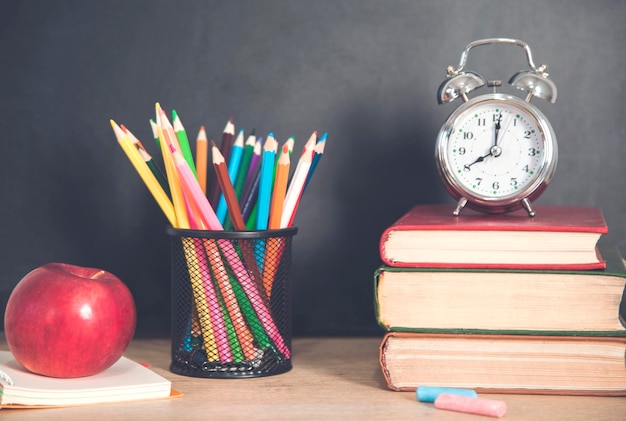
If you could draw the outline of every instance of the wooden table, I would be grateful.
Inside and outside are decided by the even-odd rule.
[[[24,410],[2,409],[0,415],[2,420],[38,421],[53,420],[117,421],[122,420],[179,420],[183,421],[240,419],[245,420],[269,419],[274,420],[413,420],[487,420],[491,418],[438,410],[431,404],[417,402],[414,392],[397,392],[387,389],[378,362],[378,348],[381,338],[302,338],[293,340],[293,368],[290,372],[269,377],[248,379],[203,379],[180,376],[169,372],[169,339],[134,340],[125,355],[139,362],[150,362],[154,371],[172,380],[174,388],[183,393],[183,397],[163,400],[66,408]],[[573,420],[626,420],[626,398],[507,395],[482,395],[486,397],[505,400],[509,411],[503,419],[510,421]],[[7,349],[5,341],[0,340],[0,349]]]

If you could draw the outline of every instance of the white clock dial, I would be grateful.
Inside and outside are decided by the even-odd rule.
[[[478,97],[465,103],[452,114],[440,132],[436,151],[438,167],[449,191],[458,199],[466,199],[475,207],[497,212],[508,211],[521,206],[524,201],[538,196],[550,180],[556,168],[556,140],[548,122],[534,106],[518,98],[499,94],[492,94]]]
[[[455,173],[460,184],[467,190],[486,197],[502,198],[514,195],[534,180],[544,163],[545,150],[542,132],[533,118],[517,107],[496,102],[487,102],[468,111],[459,117],[450,136],[446,152],[451,170]]]

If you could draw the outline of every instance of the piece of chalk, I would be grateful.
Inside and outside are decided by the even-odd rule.
[[[505,402],[501,401],[483,398],[473,398],[443,393],[441,393],[434,402],[435,408],[453,411],[487,416],[499,418],[505,415],[507,410]]]
[[[469,389],[464,389],[444,387],[424,386],[419,386],[416,391],[417,401],[422,402],[433,403],[440,394],[445,393],[456,395],[465,396],[473,398],[477,398],[478,397],[477,393],[473,390]]]

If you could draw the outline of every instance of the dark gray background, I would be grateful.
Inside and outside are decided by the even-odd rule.
[[[546,63],[559,90],[557,103],[535,102],[553,123],[559,141],[560,161],[554,181],[537,203],[598,206],[604,211],[610,233],[602,240],[625,248],[626,239],[624,92],[626,61],[625,1],[550,1],[540,0],[508,1],[465,0],[165,1],[5,0],[0,3],[0,139],[2,147],[0,285],[2,309],[10,291],[24,274],[45,262],[56,261],[103,268],[116,274],[130,286],[139,309],[138,333],[163,335],[169,331],[169,249],[165,219],[116,142],[109,124],[110,117],[130,128],[149,148],[154,146],[148,121],[158,100],[166,110],[177,109],[193,140],[201,123],[216,141],[232,113],[238,128],[255,129],[261,136],[273,131],[281,143],[293,134],[299,151],[313,129],[329,133],[326,152],[302,202],[295,224],[300,228],[293,245],[294,335],[380,334],[373,312],[373,272],[379,264],[378,243],[382,230],[415,203],[451,202],[437,176],[433,158],[435,137],[442,123],[457,104],[437,105],[435,94],[448,65],[457,65],[463,48],[473,40],[496,36],[522,39],[531,46],[536,64]],[[514,46],[492,46],[473,49],[467,67],[490,79],[506,79],[527,65],[522,49]]]

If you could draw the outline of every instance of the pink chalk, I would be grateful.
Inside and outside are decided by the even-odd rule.
[[[505,402],[496,400],[481,398],[474,398],[463,396],[441,393],[434,402],[435,408],[453,411],[487,416],[499,418],[505,415],[507,408]]]

